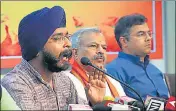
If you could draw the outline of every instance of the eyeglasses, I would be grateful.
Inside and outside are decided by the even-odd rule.
[[[65,35],[62,33],[58,33],[54,35],[50,38],[53,40],[59,43],[63,43],[65,40],[69,40],[70,41],[71,34],[67,34]]]
[[[135,34],[131,34],[123,35],[124,37],[131,36],[135,36],[140,38],[145,37],[147,37],[147,35],[150,37],[152,37],[154,33],[151,31],[140,31]]]
[[[143,37],[147,37],[147,35],[150,37],[152,37],[154,33],[151,31],[140,31],[136,33],[137,34],[131,35],[130,36]]]

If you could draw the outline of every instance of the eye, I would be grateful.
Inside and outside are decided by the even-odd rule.
[[[107,50],[107,46],[105,46],[101,47],[105,50]]]
[[[148,32],[147,32],[150,37],[154,34],[150,31]]]
[[[56,41],[60,39],[57,37],[53,37],[55,38],[51,38]]]
[[[141,32],[137,33],[137,36],[141,37],[139,36],[145,36],[145,32]]]
[[[64,46],[67,47],[69,49],[72,47],[70,46],[66,45],[68,46]]]
[[[97,45],[93,44],[88,47],[93,47],[94,48],[95,47],[96,49]]]
[[[71,34],[67,34],[65,37],[69,40],[70,40]]]
[[[62,39],[61,38],[61,36],[60,35],[56,35],[51,38],[55,41]]]
[[[103,47],[104,50],[108,49],[106,48],[108,47]]]

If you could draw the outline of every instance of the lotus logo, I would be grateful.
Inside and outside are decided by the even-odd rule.
[[[176,101],[173,101],[169,102],[174,108],[176,105]]]

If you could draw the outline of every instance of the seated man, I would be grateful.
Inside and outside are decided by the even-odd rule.
[[[74,63],[73,63],[71,72],[73,75],[68,74],[73,81],[77,89],[78,91],[79,89],[78,95],[80,95],[82,97],[86,97],[85,95],[84,88],[88,83],[88,78],[90,78],[90,75],[97,75],[96,78],[99,79],[97,78],[101,79],[102,78],[104,74],[103,74],[97,70],[92,68],[89,66],[85,66],[81,64],[80,59],[83,57],[88,57],[93,64],[105,70],[104,68],[106,61],[106,49],[107,47],[105,39],[103,35],[99,29],[97,28],[83,28],[74,33],[71,37],[72,46],[73,50]],[[109,97],[109,99],[121,96],[125,96],[125,94],[122,87],[121,87],[120,83],[108,76],[104,76],[106,77],[105,82],[106,80],[106,91],[105,96],[108,97]],[[79,78],[79,82],[78,80]]]
[[[115,30],[115,36],[118,43],[122,51],[121,51],[116,59],[111,62],[106,66],[108,73],[120,80],[123,81],[128,84],[136,90],[141,95],[143,99],[145,99],[147,95],[158,97],[168,98],[169,95],[167,86],[166,85],[163,74],[160,70],[150,63],[148,54],[150,53],[152,45],[151,41],[152,39],[152,33],[147,24],[147,18],[144,16],[140,14],[133,14],[121,17],[116,25]],[[125,93],[126,91],[127,96],[134,98],[139,99],[137,95],[136,95],[125,87],[124,86]]]
[[[66,76],[64,72],[60,72],[66,70],[70,67],[69,62],[68,62],[72,55],[71,47],[71,43],[69,40],[69,36],[67,31],[65,27],[66,25],[66,20],[65,13],[64,9],[59,6],[55,6],[51,8],[45,8],[35,11],[29,14],[22,19],[19,25],[18,35],[19,43],[21,47],[22,55],[22,60],[20,64],[19,64],[2,79],[2,85],[12,97],[21,110],[66,110],[69,104],[88,104],[86,101],[78,97],[77,92],[71,80]],[[89,101],[93,104],[100,102],[101,98],[105,91],[105,81],[92,79],[88,82],[90,83],[86,90]],[[93,82],[98,82],[102,85],[94,85]],[[94,76],[91,77],[94,78]]]

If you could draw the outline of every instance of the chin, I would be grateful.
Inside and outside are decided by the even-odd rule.
[[[151,50],[145,52],[147,55],[151,53]]]
[[[144,53],[149,54],[151,53],[151,49],[148,49],[144,51]]]

